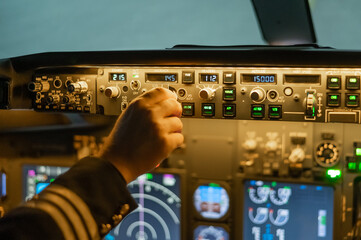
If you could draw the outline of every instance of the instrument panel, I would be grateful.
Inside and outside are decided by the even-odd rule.
[[[106,236],[105,240],[132,239],[168,239],[172,240],[205,239],[219,240],[242,239],[246,240],[267,239],[287,240],[292,239],[353,239],[357,234],[356,229],[361,215],[359,175],[361,171],[360,86],[361,66],[358,62],[359,53],[346,53],[314,51],[166,51],[155,52],[123,52],[119,54],[93,53],[44,54],[10,59],[10,65],[0,64],[0,107],[7,118],[0,118],[0,187],[0,216],[40,191],[58,175],[62,173],[84,156],[96,154],[116,119],[128,106],[133,99],[155,87],[164,87],[174,92],[182,105],[185,142],[154,171],[141,176],[127,186],[140,207]],[[25,118],[29,123],[21,125]],[[20,189],[17,183],[24,183]]]

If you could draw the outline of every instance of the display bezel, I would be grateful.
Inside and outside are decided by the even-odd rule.
[[[264,73],[260,74],[248,73],[242,73],[241,76],[241,84],[250,85],[277,85],[277,74],[273,73],[266,74]],[[245,80],[249,77],[249,78],[253,78],[257,76],[261,76],[259,77],[268,76],[274,76],[274,82],[257,82],[249,80]]]
[[[120,83],[127,83],[127,73],[125,72],[109,72],[109,76],[108,80],[109,82]],[[124,74],[125,80],[113,80],[112,77],[114,74],[119,74],[117,75]]]
[[[333,229],[332,233],[334,240],[340,235],[335,235],[342,229],[338,226],[341,226],[341,215],[339,211],[335,210],[335,207],[341,205],[341,189],[340,182],[335,181],[327,182],[318,182],[310,180],[309,182],[305,181],[297,181],[297,179],[285,178],[287,179],[271,178],[260,178],[256,176],[244,178],[238,174],[236,177],[235,189],[239,189],[239,194],[235,194],[233,195],[237,203],[235,211],[237,213],[235,216],[235,220],[237,224],[241,228],[235,230],[234,235],[236,238],[234,239],[243,239],[243,231],[244,225],[243,217],[245,209],[244,201],[245,195],[245,182],[253,180],[258,181],[258,180],[266,182],[270,182],[275,181],[281,183],[297,184],[301,185],[303,184],[312,185],[316,185],[328,187],[332,187],[334,191],[333,192]]]
[[[155,72],[151,73],[147,72],[149,73],[145,73],[145,82],[148,83],[155,83],[153,82],[158,83],[156,82],[161,83],[167,83],[165,84],[174,83],[178,83],[178,73],[171,72],[169,73],[161,73]],[[158,80],[149,80],[149,76],[154,76],[156,75],[160,75],[164,76],[169,75],[175,75],[175,81]]]
[[[229,218],[230,214],[232,211],[232,200],[231,189],[228,183],[224,181],[220,181],[214,180],[216,181],[208,180],[198,180],[193,186],[192,188],[191,199],[192,210],[196,219],[205,221],[216,222],[223,221]],[[194,195],[199,186],[203,186],[211,184],[209,183],[214,183],[219,185],[226,190],[229,200],[229,204],[227,212],[221,217],[219,218],[207,218],[201,215],[197,210],[194,203]]]
[[[199,83],[206,84],[218,84],[220,81],[219,73],[199,73]],[[205,75],[210,76],[208,75],[213,75],[217,76],[217,81],[213,82],[205,81],[202,80],[202,76],[207,76]]]

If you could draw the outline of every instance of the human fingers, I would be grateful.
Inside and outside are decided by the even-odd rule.
[[[169,118],[164,118],[162,122],[163,128],[166,133],[180,133],[182,131],[183,125],[182,121],[177,117],[167,117]]]
[[[158,103],[157,112],[160,116],[168,117],[171,116],[175,116],[180,117],[182,113],[182,108],[181,104],[175,99],[173,98],[169,98],[165,100]]]
[[[166,137],[168,142],[169,150],[170,152],[177,148],[178,147],[183,144],[184,140],[184,138],[183,134],[179,133],[171,133]]]
[[[149,105],[154,104],[165,100],[169,98],[171,98],[176,99],[177,97],[173,92],[167,89],[159,87],[157,87],[147,92],[140,96],[140,99],[142,99],[146,100]]]

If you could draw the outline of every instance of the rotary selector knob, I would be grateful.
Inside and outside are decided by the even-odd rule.
[[[278,143],[276,141],[272,140],[268,141],[265,145],[265,148],[267,152],[273,152],[277,151],[278,147]]]
[[[249,139],[245,141],[244,144],[244,148],[248,151],[252,151],[256,150],[257,146],[257,141],[254,139]]]
[[[331,167],[335,165],[339,162],[339,152],[338,148],[336,144],[331,142],[323,142],[318,145],[316,151],[316,161],[320,166],[327,167]]]
[[[47,99],[48,104],[56,104],[60,102],[60,96],[58,95],[50,95],[52,96],[48,96]]]
[[[260,102],[264,101],[264,100],[266,96],[266,95],[265,91],[261,88],[255,88],[251,90],[250,94],[250,98],[255,102]]]
[[[305,151],[300,147],[295,147],[297,148],[293,149],[289,156],[289,161],[292,163],[302,162],[304,160],[305,156]]]
[[[28,89],[32,92],[45,92],[49,91],[50,87],[50,86],[49,82],[45,81],[41,82],[42,83],[38,82],[30,82],[28,85]]]
[[[79,94],[87,92],[88,88],[88,84],[84,81],[80,81],[78,82],[69,84],[68,87],[68,91],[72,93],[75,92],[73,93]]]
[[[120,91],[118,87],[107,87],[105,90],[105,96],[109,97],[110,98],[115,98],[119,96],[120,95]]]
[[[213,100],[215,96],[215,90],[211,88],[207,88],[209,87],[205,88],[204,88],[200,90],[199,95],[200,99],[205,100]]]

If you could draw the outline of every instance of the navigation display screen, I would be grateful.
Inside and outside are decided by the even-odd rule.
[[[138,208],[131,213],[115,228],[103,239],[107,240],[139,239],[166,240],[181,240],[180,220],[181,208],[180,189],[181,185],[179,176],[174,174],[147,173],[139,177],[134,181],[128,184],[128,188],[134,198],[139,204]]]
[[[58,177],[60,175],[66,172],[70,167],[49,166],[37,165],[23,165],[23,178],[24,200],[26,201],[30,199],[35,195],[39,193]]]
[[[334,192],[333,187],[302,184],[296,184],[277,182],[268,182],[251,180],[244,182],[244,198],[243,231],[243,239],[252,240],[266,239],[283,240],[303,240],[307,239],[320,240],[333,240],[333,206]]]

